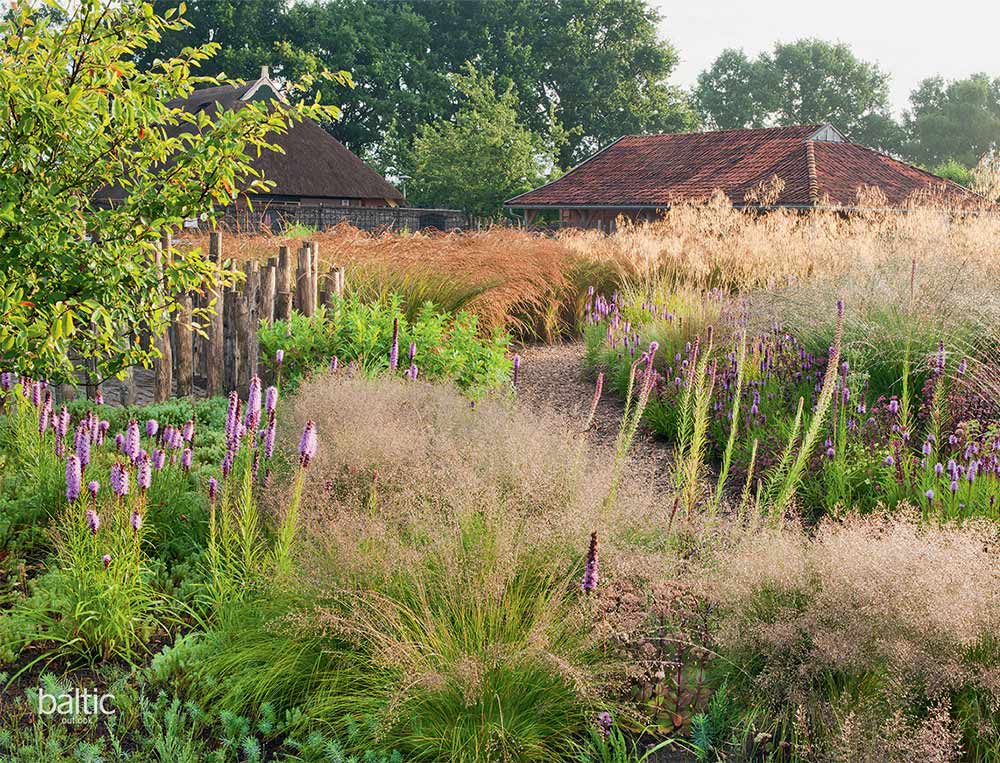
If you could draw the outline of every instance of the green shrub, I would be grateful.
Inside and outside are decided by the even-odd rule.
[[[372,374],[390,371],[402,374],[410,367],[409,347],[415,347],[414,363],[421,378],[452,381],[472,396],[506,385],[512,365],[506,356],[509,339],[498,331],[486,339],[479,336],[475,316],[462,312],[452,315],[439,311],[430,303],[424,303],[411,322],[401,311],[399,298],[394,296],[385,302],[366,303],[353,298],[337,299],[330,309],[321,308],[310,318],[295,313],[288,322],[278,321],[271,325],[262,325],[259,332],[262,353],[274,376],[278,376],[276,354],[280,349],[284,354],[280,372],[283,387],[294,389],[308,372],[329,366],[334,357],[342,367],[352,364],[362,373]],[[395,321],[398,321],[398,369],[389,369]]]

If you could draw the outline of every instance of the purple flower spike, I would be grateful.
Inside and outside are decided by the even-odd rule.
[[[406,376],[409,381],[416,381],[418,374],[418,369],[415,363],[411,363],[410,367],[406,373]]]
[[[409,346],[409,359],[412,365],[415,358],[416,350],[416,342],[411,342]]]
[[[125,466],[119,462],[115,462],[111,468],[111,477],[110,479],[113,492],[116,496],[121,497],[128,495],[129,491],[129,475]]]
[[[591,533],[589,546],[581,588],[584,593],[589,593],[596,589],[598,582],[598,536],[596,530]]]
[[[75,454],[67,457],[66,464],[66,494],[67,500],[71,503],[77,499],[80,493],[82,476],[81,469],[81,464],[79,459]]]
[[[96,500],[97,496],[100,486],[99,482],[95,480],[91,480],[88,484],[87,487],[92,499]]]
[[[91,452],[91,435],[90,427],[84,422],[82,422],[76,433],[75,440],[75,448],[77,457],[80,461],[81,469],[85,469],[90,462]]]
[[[100,527],[100,518],[96,511],[92,509],[88,509],[86,513],[86,519],[87,525],[93,535],[96,535]]]
[[[329,372],[336,372],[338,369],[339,361],[337,356],[332,356],[329,365]]]
[[[246,429],[252,432],[256,431],[256,427],[260,420],[260,416],[262,401],[262,396],[261,383],[259,377],[253,376],[249,383],[248,394],[246,406]]]
[[[153,451],[152,459],[154,468],[158,471],[162,470],[165,464],[166,454],[164,450],[158,448]]]
[[[275,416],[271,415],[268,426],[265,431],[264,442],[264,456],[267,460],[272,456],[274,447],[276,430]]]
[[[140,489],[144,494],[150,488],[152,477],[152,466],[148,455],[143,454],[137,461],[137,482]]]
[[[925,498],[926,497],[928,501],[932,501],[934,498],[934,493],[933,489],[928,489],[925,494]]]
[[[885,465],[889,466],[893,466],[895,464],[895,460],[892,455],[887,455],[884,461]]]
[[[284,357],[284,349],[277,349],[275,355],[276,362],[279,367],[282,365]]]
[[[52,411],[50,402],[46,401],[40,408],[38,430],[40,435],[44,435],[48,428],[49,428]]]
[[[147,436],[151,438],[154,437],[159,429],[159,425],[156,419],[151,419],[147,420],[145,425],[145,429]]]
[[[274,386],[269,386],[266,392],[265,399],[265,411],[269,417],[276,411],[276,407],[278,400],[278,389]]]
[[[210,502],[214,504],[216,499],[218,485],[218,481],[213,477],[211,477],[208,482],[208,489]]]
[[[115,443],[117,451],[123,452],[125,443],[125,437],[123,433],[117,433],[115,437]]]
[[[138,510],[133,510],[130,516],[130,525],[134,533],[136,533],[141,529],[142,523],[142,517]]]
[[[99,388],[95,393],[95,405],[103,405],[104,401],[103,394]]]
[[[107,569],[108,568],[111,562],[111,556],[107,554],[103,555],[102,560],[105,569]]]
[[[195,423],[193,419],[189,419],[183,426],[181,430],[181,436],[184,441],[190,443],[194,437],[195,427]]]
[[[393,324],[393,334],[391,347],[390,351],[389,366],[391,370],[396,370],[398,366],[399,346],[399,319],[396,317]]]
[[[125,440],[125,454],[134,460],[138,455],[140,448],[140,432],[138,422],[133,419],[128,424]]]
[[[613,720],[611,714],[606,711],[598,713],[596,721],[599,731],[604,738],[607,738],[610,734],[613,724]]]
[[[317,441],[315,423],[310,419],[305,425],[299,446],[300,456],[300,461],[302,468],[306,468],[315,456],[317,449]]]
[[[521,358],[519,354],[515,354],[513,358],[513,372],[512,383],[515,388],[518,383],[519,374],[521,365]]]

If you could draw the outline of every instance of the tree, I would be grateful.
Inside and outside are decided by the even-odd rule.
[[[465,75],[451,75],[455,88],[462,96],[462,102],[453,118],[422,126],[417,132],[412,151],[413,178],[411,200],[419,205],[461,208],[472,214],[494,216],[500,214],[504,200],[539,185],[551,171],[555,160],[555,142],[560,139],[558,129],[547,139],[518,123],[515,95],[511,86],[497,93],[495,77],[478,73],[469,65]]]
[[[718,129],[735,129],[765,127],[769,121],[771,93],[760,87],[766,76],[760,69],[766,62],[750,60],[742,50],[726,49],[719,55],[710,68],[699,75],[694,93],[696,104],[705,122]]]
[[[559,165],[565,168],[624,133],[689,129],[696,125],[696,116],[685,95],[667,82],[678,60],[673,46],[657,37],[658,16],[644,0],[479,0],[315,0],[293,3],[283,0],[195,0],[192,27],[152,48],[147,57],[159,56],[159,48],[199,44],[215,39],[237,42],[235,49],[205,71],[245,77],[267,63],[277,75],[295,77],[324,68],[349,70],[358,86],[342,98],[344,118],[326,127],[349,147],[382,167],[401,165],[421,125],[452,117],[459,104],[450,77],[471,61],[479,71],[495,76],[498,86],[515,88],[519,121],[536,132],[545,131],[551,113],[566,127],[568,141],[560,148]],[[177,0],[155,0],[161,11]]]
[[[139,343],[139,336],[161,334],[178,295],[210,287],[224,277],[199,251],[164,252],[161,273],[155,265],[157,240],[163,230],[233,202],[242,191],[264,191],[269,185],[252,167],[248,153],[269,149],[268,136],[305,117],[334,117],[337,110],[314,104],[278,109],[260,101],[212,116],[171,107],[168,100],[188,96],[197,85],[219,84],[212,78],[192,75],[219,47],[212,43],[159,62],[147,70],[135,65],[135,55],[163,34],[180,31],[184,22],[170,12],[159,17],[149,4],[78,0],[64,22],[23,2],[0,23],[0,189],[0,368],[57,381],[74,374],[80,358],[92,360],[100,379],[138,363],[149,363],[157,351]],[[108,209],[96,200],[99,191],[115,185],[127,194],[124,201]]]
[[[929,165],[955,160],[970,169],[993,148],[1000,146],[1000,77],[992,80],[985,74],[976,74],[969,78],[948,82],[939,77],[923,80],[910,96],[911,109],[905,114],[904,120],[908,135],[905,153],[915,161]]]
[[[805,124],[830,122],[856,142],[889,151],[898,151],[902,136],[889,111],[889,76],[876,65],[858,59],[847,45],[806,38],[790,44],[776,44],[773,51],[762,53],[753,63],[740,51],[726,50],[699,79],[695,97],[706,118],[719,126],[740,127]]]

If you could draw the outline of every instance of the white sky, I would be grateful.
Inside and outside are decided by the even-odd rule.
[[[776,41],[789,42],[808,36],[848,44],[859,58],[874,62],[891,75],[891,104],[898,116],[907,105],[910,92],[926,77],[937,75],[954,80],[982,70],[992,77],[1000,76],[1000,0],[935,0],[782,0],[744,0],[740,3],[723,0],[650,0],[663,17],[660,27],[661,35],[673,43],[682,59],[673,76],[674,83],[689,88],[725,47],[742,48],[750,56],[772,48]]]

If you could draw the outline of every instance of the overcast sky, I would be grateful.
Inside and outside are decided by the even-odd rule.
[[[891,75],[891,103],[898,116],[907,107],[909,95],[921,79],[938,74],[952,80],[983,70],[993,77],[1000,76],[1000,0],[950,0],[946,2],[922,0],[744,0],[735,3],[722,0],[650,0],[663,17],[660,33],[676,46],[681,59],[674,76],[675,83],[689,88],[725,47],[742,48],[751,56],[773,47],[775,41],[790,42],[807,36],[848,44],[859,58],[877,63]]]

